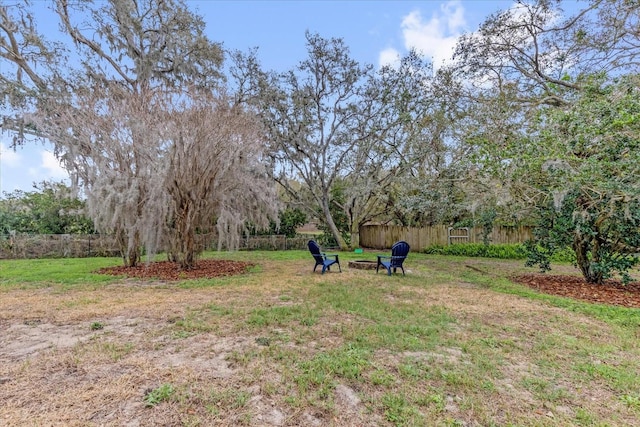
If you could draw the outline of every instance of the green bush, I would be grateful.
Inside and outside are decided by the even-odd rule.
[[[566,262],[576,264],[576,258],[575,253],[572,248],[567,247],[561,250],[557,250],[554,254],[552,254],[550,258],[552,262]]]
[[[429,254],[475,257],[481,257],[507,259],[526,259],[528,251],[525,244],[496,244],[486,245],[482,243],[462,243],[450,245],[431,245],[424,249],[424,253]],[[552,255],[551,259],[555,262],[566,262],[575,263],[575,255],[571,247],[558,251]]]
[[[498,258],[505,259],[525,259],[527,255],[525,248],[522,244],[504,244],[486,245],[482,243],[465,243],[461,244],[455,244],[446,246],[442,245],[431,245],[423,251],[428,254],[449,255],[457,256],[476,257]]]

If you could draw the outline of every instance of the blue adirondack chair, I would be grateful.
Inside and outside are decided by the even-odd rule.
[[[391,273],[391,269],[395,273],[398,267],[402,270],[403,275],[406,275],[403,267],[403,263],[409,253],[410,247],[408,243],[404,241],[399,241],[392,246],[391,256],[378,255],[377,257],[376,274],[380,266],[384,267],[387,271],[389,276]]]
[[[326,254],[321,251],[320,246],[313,240],[308,241],[308,247],[312,255],[315,260],[315,263],[313,271],[315,272],[318,265],[322,265],[322,275],[326,271],[330,271],[330,266],[336,263],[341,273],[341,266],[340,268],[339,258],[337,254]]]

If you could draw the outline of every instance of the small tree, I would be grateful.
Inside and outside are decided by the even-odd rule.
[[[209,231],[213,226],[217,227],[219,238],[219,249],[223,243],[230,249],[237,248],[240,234],[248,221],[260,228],[269,227],[269,220],[277,218],[277,198],[273,181],[269,178],[265,166],[264,146],[260,140],[261,131],[259,119],[244,110],[237,104],[233,105],[227,97],[222,96],[189,101],[182,111],[173,111],[167,118],[168,130],[164,139],[168,146],[163,169],[162,194],[154,203],[156,211],[165,211],[164,225],[168,241],[168,250],[174,259],[185,269],[192,268],[199,250],[195,243],[196,234]]]

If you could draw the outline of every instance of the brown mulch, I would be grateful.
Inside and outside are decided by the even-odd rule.
[[[180,269],[177,263],[166,261],[146,263],[142,263],[134,267],[128,267],[122,266],[102,268],[97,273],[116,275],[121,275],[136,278],[169,281],[192,279],[221,277],[242,274],[255,264],[247,262],[226,260],[199,260],[193,269],[187,270]]]
[[[640,282],[633,282],[625,285],[619,280],[615,280],[611,279],[600,285],[587,283],[582,277],[563,275],[552,275],[537,273],[539,274],[527,274],[516,276],[512,278],[515,281],[544,293],[566,297],[590,302],[634,308],[640,308]]]

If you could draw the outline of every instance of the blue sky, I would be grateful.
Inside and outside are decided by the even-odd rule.
[[[264,68],[279,71],[290,69],[305,58],[305,30],[317,33],[324,37],[342,37],[356,60],[378,66],[390,62],[413,47],[433,60],[435,65],[449,57],[457,37],[463,33],[474,31],[486,16],[500,9],[507,9],[513,2],[509,0],[397,1],[351,1],[325,0],[309,1],[187,0],[188,4],[204,18],[210,39],[224,43],[225,47],[245,51],[254,47],[258,47],[258,55]],[[67,176],[54,157],[49,146],[34,142],[14,152],[8,148],[12,135],[0,134],[0,194],[17,190],[32,191],[34,182],[45,180],[62,181]],[[42,33],[57,32],[57,23],[48,24],[45,15],[35,17]],[[41,7],[47,3],[36,0],[35,4]]]

